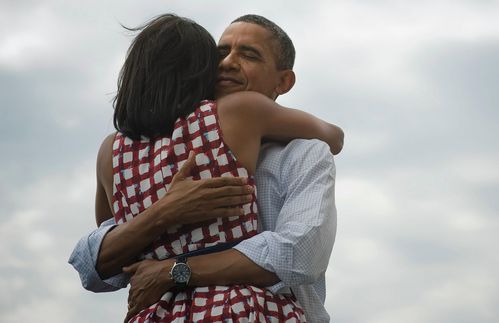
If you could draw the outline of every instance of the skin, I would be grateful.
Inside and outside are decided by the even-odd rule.
[[[171,225],[192,223],[213,218],[240,215],[241,211],[240,205],[251,200],[252,186],[246,185],[247,179],[238,177],[228,177],[195,181],[187,179],[189,170],[181,169],[174,177],[169,191],[165,196],[132,220],[116,227],[104,237],[98,257],[96,268],[102,278],[107,278],[120,273],[123,266],[134,263],[141,252]],[[104,141],[99,152],[97,166],[96,220],[98,225],[103,221],[114,216],[111,210],[112,190],[111,146],[115,135],[110,135]]]
[[[233,94],[228,94],[217,101],[219,121],[225,142],[236,156],[237,160],[251,173],[255,171],[262,138],[286,141],[295,137],[310,138],[319,138],[327,142],[336,143],[336,127],[299,110],[288,109],[281,107],[269,98],[259,93],[250,91],[244,91]],[[189,283],[190,286],[247,284],[265,286],[276,283],[280,280],[275,274],[267,271],[250,261],[247,257],[235,250],[231,249],[220,253],[216,253],[204,256],[189,258],[189,264],[192,269],[193,275]],[[132,305],[127,320],[146,306],[156,302],[167,290],[173,286],[168,273],[173,263],[172,259],[161,261],[147,261],[125,268],[124,271],[133,275],[129,295],[129,301]]]
[[[291,70],[278,70],[276,67],[276,57],[274,53],[275,42],[271,37],[271,33],[262,27],[255,24],[241,22],[237,22],[232,24],[225,30],[220,39],[218,45],[219,51],[222,57],[219,67],[219,74],[217,92],[217,96],[221,97],[228,94],[240,91],[255,91],[261,93],[274,100],[280,95],[289,91],[295,83],[295,73]]]
[[[129,309],[125,322],[142,309],[154,303],[173,286],[169,273],[175,259],[159,261],[149,260],[133,263],[139,253],[162,233],[171,224],[196,222],[215,217],[239,214],[239,206],[248,200],[251,191],[242,178],[225,178],[220,182],[210,179],[200,183],[185,179],[194,160],[190,159],[174,178],[174,182],[166,196],[129,222],[124,223],[108,233],[103,241],[97,263],[97,270],[103,279],[123,271],[132,275],[129,296]],[[241,162],[252,174],[255,170],[261,139],[265,135],[270,138],[286,140],[286,127],[271,134],[276,119],[268,118],[265,126],[260,115],[269,115],[265,111],[246,115],[241,119],[241,111],[252,111],[243,107],[249,101],[259,100],[262,109],[279,108],[273,100],[291,89],[295,81],[295,76],[292,70],[277,70],[270,32],[259,26],[248,23],[238,22],[230,25],[222,35],[219,42],[219,49],[222,56],[219,67],[219,78],[217,86],[219,117],[227,143]],[[258,286],[270,286],[280,281],[277,275],[258,266],[243,254],[233,248],[222,252],[190,258],[188,262],[193,272],[189,286],[226,285],[248,283]],[[97,169],[98,183],[96,201],[96,219],[98,224],[113,216],[111,211],[112,181],[111,154],[114,135],[110,135],[103,143],[99,153]],[[342,130],[332,125],[322,130],[329,135],[334,132],[330,143],[333,153],[340,151],[343,143]],[[251,92],[244,95],[253,97],[244,99],[230,94],[241,91],[257,91],[265,96]],[[295,121],[300,122],[302,115],[298,114]],[[280,116],[291,116],[289,110]],[[311,128],[318,128],[320,124],[311,124]],[[199,212],[198,210],[210,210],[210,212]]]

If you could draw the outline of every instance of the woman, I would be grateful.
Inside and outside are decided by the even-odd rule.
[[[218,53],[214,40],[204,28],[187,19],[171,15],[163,15],[146,24],[132,43],[120,76],[115,105],[114,123],[118,133],[106,138],[99,154],[98,179],[103,189],[97,191],[96,204],[108,201],[107,209],[96,207],[98,221],[114,215],[118,225],[130,220],[167,194],[174,175],[185,161],[196,164],[191,175],[195,179],[224,176],[248,176],[248,184],[254,187],[253,175],[262,138],[287,141],[293,138],[318,138],[333,145],[337,142],[336,127],[301,111],[282,108],[269,98],[255,92],[242,92],[228,95],[213,102],[218,60]],[[305,321],[302,310],[291,295],[274,295],[268,291],[253,286],[237,285],[198,288],[190,287],[184,290],[167,292],[159,301],[130,320],[136,322],[207,321],[243,320],[259,321],[276,320]],[[238,216],[215,219],[201,223],[193,223],[188,219],[177,218],[163,235],[143,254],[142,258],[164,259],[226,243],[233,243],[257,234],[256,195],[253,190],[251,197],[242,207],[242,213]],[[206,310],[206,304],[213,304],[223,300],[223,306]],[[111,154],[113,158],[102,158]]]

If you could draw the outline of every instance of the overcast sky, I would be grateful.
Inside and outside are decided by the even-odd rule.
[[[231,20],[245,13],[260,13],[281,25],[295,42],[297,83],[292,91],[279,99],[280,104],[301,108],[341,126],[346,133],[345,148],[336,158],[338,226],[337,238],[328,270],[326,308],[337,323],[444,323],[499,322],[499,140],[499,0],[429,0],[249,1],[124,1],[0,0],[0,8],[0,230],[0,321],[6,323],[35,321],[52,323],[121,322],[126,310],[126,291],[97,295],[82,289],[76,272],[66,262],[77,239],[94,228],[95,159],[102,139],[113,130],[111,100],[116,89],[116,79],[131,39],[120,25],[135,26],[158,14],[172,12],[192,18],[207,28],[217,39]]]

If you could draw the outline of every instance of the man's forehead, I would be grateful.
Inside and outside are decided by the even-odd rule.
[[[268,48],[272,48],[272,38],[270,32],[263,27],[256,24],[244,22],[236,22],[229,25],[225,30],[221,36],[218,43],[219,46],[239,46],[244,45],[256,47]]]

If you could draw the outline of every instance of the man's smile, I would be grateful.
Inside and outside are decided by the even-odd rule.
[[[230,76],[224,75],[220,75],[217,80],[218,87],[219,86],[227,86],[242,85],[243,83],[242,81]]]

